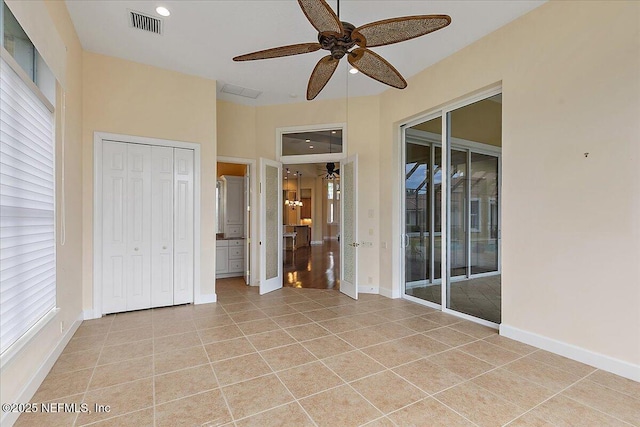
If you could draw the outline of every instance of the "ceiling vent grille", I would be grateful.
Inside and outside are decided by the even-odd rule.
[[[139,12],[129,10],[129,22],[131,27],[160,35],[162,35],[162,20]]]
[[[263,92],[253,89],[246,88],[230,84],[226,84],[222,87],[221,92],[241,96],[248,98],[257,99]]]

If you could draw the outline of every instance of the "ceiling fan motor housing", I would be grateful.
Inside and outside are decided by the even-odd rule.
[[[353,24],[346,22],[342,22],[344,30],[344,34],[338,34],[331,32],[327,32],[319,33],[318,39],[322,49],[330,51],[333,58],[337,60],[341,59],[347,52],[357,44],[358,40],[352,40],[351,36],[352,32],[355,28]]]

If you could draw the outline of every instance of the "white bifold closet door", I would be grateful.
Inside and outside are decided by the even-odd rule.
[[[102,268],[103,314],[193,302],[193,150],[105,141],[103,145],[102,183],[103,191],[102,205],[103,215],[103,264]]]

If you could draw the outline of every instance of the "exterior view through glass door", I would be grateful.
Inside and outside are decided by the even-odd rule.
[[[407,298],[469,315],[499,325],[501,317],[500,230],[499,216],[500,204],[501,98],[498,94],[447,112],[443,123],[441,112],[404,128],[403,148],[404,184],[403,212],[404,294]],[[445,211],[447,218],[447,230],[442,231],[443,190],[447,192]],[[443,255],[441,251],[443,235],[447,238],[447,265],[442,269]],[[443,168],[443,145],[448,148],[448,167]],[[442,271],[446,272],[445,289],[442,289]],[[443,180],[443,170],[448,171],[448,180]],[[447,136],[447,144],[443,144],[443,134]]]

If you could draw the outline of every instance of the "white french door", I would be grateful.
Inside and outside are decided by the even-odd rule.
[[[192,150],[120,142],[104,141],[102,145],[102,197],[101,201],[102,233],[102,313],[111,313],[192,302],[194,281],[194,155]]]
[[[194,160],[193,150],[174,148],[174,245],[174,260],[173,305],[193,302],[194,266]]]
[[[357,276],[358,272],[357,257],[357,249],[359,245],[357,231],[357,156],[351,156],[341,163],[341,213],[341,248],[340,291],[352,298],[357,299],[358,297]]]
[[[282,195],[280,188],[282,163],[271,160],[260,158],[260,277],[260,295],[282,288],[283,277],[282,272]]]

